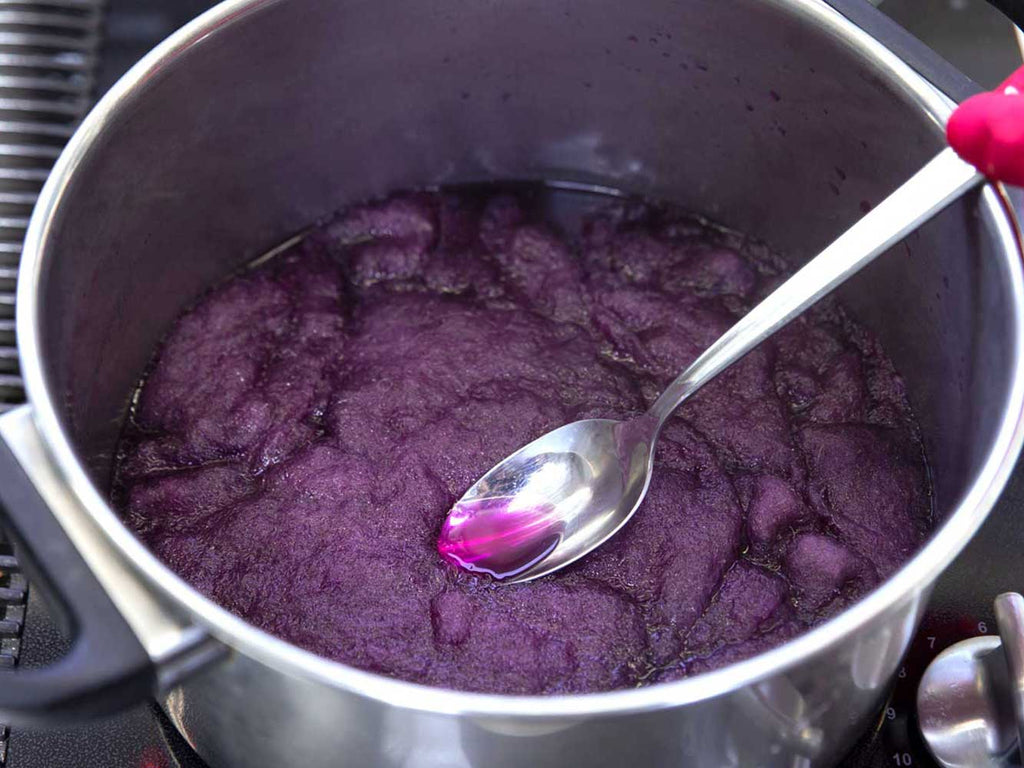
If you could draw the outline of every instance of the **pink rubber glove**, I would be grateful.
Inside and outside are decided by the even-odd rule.
[[[1024,66],[1016,71],[994,91],[978,94],[967,99],[952,114],[947,124],[947,141],[960,157],[974,166],[989,179],[1024,187]]]

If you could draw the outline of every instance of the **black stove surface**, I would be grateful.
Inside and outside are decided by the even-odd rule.
[[[1017,469],[989,521],[937,584],[921,627],[875,726],[869,730],[842,763],[843,768],[934,766],[917,731],[914,709],[916,686],[927,664],[937,653],[959,640],[996,631],[991,602],[999,592],[1024,589],[1024,548],[1012,546],[1024,538],[1024,464]],[[154,703],[88,726],[46,731],[0,727],[0,768],[203,768],[203,764]],[[212,4],[206,0],[110,0],[106,23],[106,41],[98,75],[99,91],[105,90],[136,60],[162,38]],[[0,667],[7,656],[16,657],[21,666],[40,666],[60,655],[67,646],[34,592],[28,593],[21,636],[4,628],[9,619],[18,624],[22,609],[17,598],[5,606],[4,589],[25,590],[18,573],[4,575],[5,566],[0,562]],[[830,0],[831,4],[876,35],[914,67],[937,78],[951,95],[962,99],[972,88],[969,82],[912,37],[890,24],[879,24],[877,16],[862,0]],[[981,0],[959,0],[950,7],[981,6]],[[892,0],[902,14],[915,0]],[[934,0],[916,0],[922,6],[934,7]],[[7,551],[0,540],[0,561]]]

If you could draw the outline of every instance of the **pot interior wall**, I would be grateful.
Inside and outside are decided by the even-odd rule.
[[[814,2],[619,0],[482,2],[471,0],[378,1],[294,0],[269,3],[209,35],[148,76],[125,105],[101,126],[92,151],[76,170],[46,237],[47,256],[39,284],[42,342],[50,384],[78,449],[101,487],[108,482],[110,457],[132,387],[176,314],[215,280],[339,206],[402,187],[497,178],[587,180],[671,200],[765,240],[799,260],[808,257],[942,147],[941,127],[922,112],[911,93],[821,24],[832,12]],[[976,197],[954,207],[843,290],[856,315],[879,333],[905,377],[927,440],[942,509],[953,506],[984,457],[1008,393],[1010,363],[998,354],[1012,336],[1004,263],[996,258],[994,197],[982,206]]]

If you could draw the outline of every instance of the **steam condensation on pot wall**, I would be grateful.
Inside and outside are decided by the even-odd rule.
[[[643,685],[698,673],[760,652],[837,613],[889,575],[918,547],[930,525],[930,495],[923,455],[901,381],[874,339],[831,303],[792,325],[701,392],[666,428],[649,497],[634,522],[602,549],[561,574],[522,586],[501,586],[442,564],[434,547],[438,529],[450,505],[497,460],[559,424],[590,417],[627,418],[643,411],[667,382],[778,282],[783,263],[760,245],[664,206],[620,200],[567,239],[531,217],[528,196],[419,193],[349,209],[285,252],[217,287],[179,320],[159,351],[122,440],[115,492],[130,524],[159,556],[207,595],[258,626],[326,657],[416,682],[469,690],[527,694],[582,692]]]

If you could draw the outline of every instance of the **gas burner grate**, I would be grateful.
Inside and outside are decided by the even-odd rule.
[[[24,626],[28,586],[9,541],[0,532],[0,670],[14,668],[18,663]],[[0,768],[6,764],[10,731],[6,724],[0,723]]]
[[[24,401],[24,393],[15,343],[15,296],[19,258],[32,209],[57,156],[92,103],[103,7],[101,0],[0,0],[0,413]],[[0,639],[0,667],[3,651]]]
[[[102,0],[0,0],[0,413],[25,401],[16,345],[15,326],[15,301],[18,267],[30,215],[51,168],[92,102],[103,8]],[[0,534],[0,670],[14,668],[18,663],[24,626],[28,587],[9,542]],[[0,722],[0,768],[7,764],[10,729]]]

